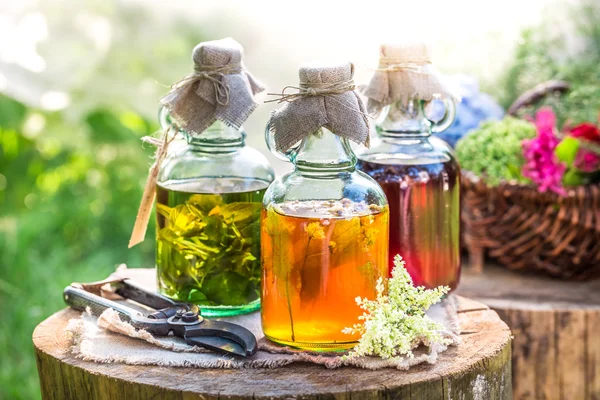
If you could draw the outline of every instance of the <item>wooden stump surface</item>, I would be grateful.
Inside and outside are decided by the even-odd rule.
[[[513,391],[515,399],[571,399],[575,400],[600,399],[600,280],[581,282],[564,281],[536,275],[524,275],[499,266],[486,265],[481,274],[467,272],[463,274],[457,293],[486,304],[496,311],[513,332]]]
[[[511,399],[511,360],[510,331],[494,311],[480,303],[459,297],[459,314],[462,330],[462,343],[441,354],[437,364],[416,366],[407,371],[384,369],[373,371],[349,367],[329,370],[321,366],[305,364],[297,364],[275,369],[202,369],[114,364],[98,364],[77,359],[69,352],[69,341],[64,332],[68,320],[79,315],[76,311],[65,309],[44,320],[33,333],[43,399],[125,399],[130,400],[151,398],[172,399],[263,398],[278,399],[299,398],[310,399],[367,399],[390,398],[415,399]]]

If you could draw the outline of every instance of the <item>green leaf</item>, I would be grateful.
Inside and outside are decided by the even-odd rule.
[[[208,300],[206,295],[199,290],[194,288],[190,290],[187,298],[187,302],[189,302],[200,305],[208,303]]]
[[[563,176],[563,185],[566,186],[577,186],[582,184],[585,183],[585,176],[579,171],[574,168],[569,168],[565,173]]]
[[[207,277],[203,284],[202,289],[208,299],[217,304],[226,305],[236,305],[245,304],[248,300],[247,293],[246,293],[249,283],[248,278],[231,271],[224,271],[223,273],[218,273],[211,277]]]
[[[219,195],[170,192],[170,206],[158,203],[157,214],[165,218],[165,225],[157,231],[158,245],[158,266],[161,285],[169,295],[201,305],[243,305],[258,298],[260,285],[260,248],[259,243],[261,202],[231,201]]]
[[[556,155],[560,161],[565,163],[569,166],[572,166],[575,159],[580,146],[580,142],[576,139],[572,137],[566,137],[559,143],[555,150]]]

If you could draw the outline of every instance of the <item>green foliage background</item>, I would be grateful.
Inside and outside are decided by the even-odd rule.
[[[514,60],[510,62],[506,71],[497,81],[489,85],[488,89],[500,102],[507,109],[518,96],[540,83],[553,79],[566,80],[571,86],[569,93],[561,96],[549,96],[535,105],[521,110],[520,115],[533,115],[536,109],[546,105],[551,105],[557,114],[559,127],[566,123],[574,124],[586,121],[597,122],[600,114],[600,42],[600,3],[596,0],[583,0],[579,3],[564,5],[551,16],[547,17],[540,26],[525,30],[515,51]]]
[[[0,299],[2,322],[0,332],[0,399],[34,399],[40,396],[31,336],[35,326],[45,318],[63,307],[62,290],[73,281],[95,281],[108,275],[120,262],[132,267],[149,267],[154,265],[154,243],[150,239],[128,251],[127,246],[153,151],[151,146],[142,146],[140,137],[154,133],[158,128],[156,121],[157,101],[167,89],[164,85],[185,75],[190,69],[189,49],[204,39],[195,27],[184,21],[173,20],[149,30],[147,26],[161,17],[147,13],[140,6],[118,7],[113,3],[88,1],[86,5],[111,21],[113,40],[101,58],[88,65],[69,66],[66,74],[78,75],[69,82],[56,82],[71,97],[71,105],[62,111],[45,111],[0,94]],[[49,6],[45,11],[49,22],[69,27],[71,14]],[[39,50],[50,52],[63,49],[60,34],[56,41],[50,40]],[[153,93],[143,95],[143,85],[152,79]],[[150,238],[155,228],[153,218],[147,232]],[[72,8],[84,7],[74,2]]]
[[[148,168],[149,154],[140,147],[139,137],[153,132],[156,127],[150,121],[130,112],[120,113],[101,108],[91,111],[76,123],[68,123],[60,113],[40,113],[6,97],[0,97],[0,170],[6,181],[6,188],[0,192],[0,301],[4,326],[11,329],[0,329],[0,398],[34,398],[39,395],[31,339],[32,328],[48,315],[63,307],[62,289],[72,281],[91,281],[99,279],[111,272],[119,262],[125,262],[133,266],[148,266],[153,257],[153,243],[149,240],[128,252],[127,243],[141,195],[143,172]],[[29,138],[24,134],[23,125],[33,112],[47,118],[47,127],[43,137]],[[75,139],[71,145],[61,143],[48,134],[51,130],[71,132]]]

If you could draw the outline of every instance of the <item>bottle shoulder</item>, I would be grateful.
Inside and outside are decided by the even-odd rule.
[[[382,164],[399,165],[417,165],[437,163],[448,163],[457,164],[456,154],[449,144],[441,139],[432,136],[427,138],[406,139],[386,138],[377,137],[373,139],[372,144],[370,148],[361,148],[356,151],[357,156],[360,162],[366,162]]]
[[[364,202],[369,205],[387,205],[387,200],[381,188],[373,178],[361,171],[357,170],[324,176],[308,176],[295,170],[287,173],[275,179],[266,192],[263,202],[265,206],[271,203],[279,204],[289,201],[336,200],[349,199],[356,203]]]
[[[181,145],[169,153],[160,166],[158,182],[175,179],[187,179],[209,177],[231,177],[264,180],[270,182],[274,179],[274,171],[267,159],[261,152],[247,145],[233,151],[219,152],[200,151],[188,145]]]

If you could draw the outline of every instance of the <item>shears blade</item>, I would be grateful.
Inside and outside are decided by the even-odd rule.
[[[215,352],[238,355],[244,357],[248,356],[246,349],[239,344],[231,340],[222,337],[214,336],[197,336],[193,337],[186,337],[185,340],[187,344],[199,346]]]

